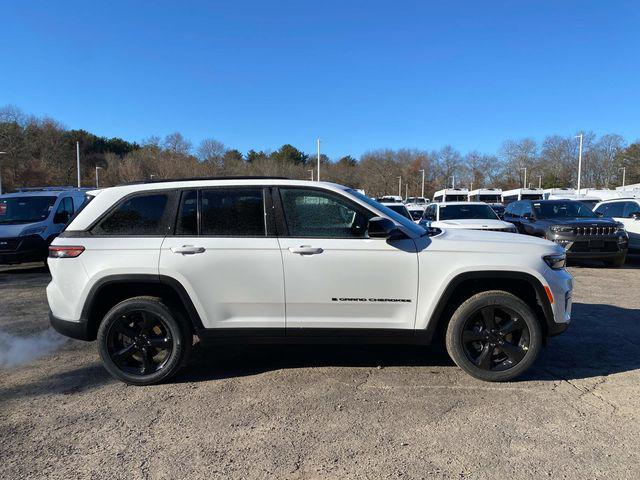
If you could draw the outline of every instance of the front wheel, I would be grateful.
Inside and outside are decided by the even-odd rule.
[[[111,375],[129,384],[140,385],[148,385],[161,382],[173,376],[186,361],[191,350],[192,336],[190,328],[178,312],[170,310],[160,299],[153,297],[135,297],[118,303],[105,316],[98,330],[97,338],[99,353],[105,367]]]
[[[540,325],[533,311],[528,305],[513,294],[503,291],[486,291],[474,295],[461,304],[453,314],[446,332],[446,345],[448,353],[457,365],[472,376],[485,381],[506,381],[514,379],[528,369],[534,362],[542,347],[542,333]]]

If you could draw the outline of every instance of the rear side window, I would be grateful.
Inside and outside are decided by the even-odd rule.
[[[169,198],[166,193],[156,193],[131,197],[120,204],[93,228],[93,233],[99,235],[130,236],[150,236],[163,235],[167,233],[165,213]]]
[[[235,236],[239,237],[250,236],[266,236],[263,189],[259,187],[241,188],[226,188],[202,189],[200,204],[201,211],[200,220],[200,234],[204,236]]]
[[[176,234],[179,235],[195,236],[198,234],[197,215],[197,191],[194,190],[190,191],[184,191],[182,194],[176,228]]]

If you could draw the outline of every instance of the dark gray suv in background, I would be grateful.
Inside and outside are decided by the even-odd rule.
[[[600,218],[584,203],[572,200],[523,200],[510,203],[505,209],[504,220],[513,223],[520,233],[541,237],[562,245],[566,249],[568,259],[592,259],[601,260],[608,266],[620,267],[624,264],[628,247],[628,236],[622,224],[610,218]]]

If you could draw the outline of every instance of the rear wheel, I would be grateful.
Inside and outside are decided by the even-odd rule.
[[[608,267],[619,268],[623,266],[625,262],[626,258],[626,255],[622,255],[614,259],[610,259],[604,260],[604,265]]]
[[[137,385],[150,385],[166,380],[175,374],[186,361],[191,350],[192,336],[190,329],[180,314],[169,309],[160,299],[153,297],[135,297],[119,303],[106,314],[98,330],[97,340],[100,355],[105,367],[111,375],[127,383]]]
[[[447,351],[457,365],[475,378],[487,381],[508,381],[520,375],[532,365],[542,347],[542,333],[539,322],[531,308],[524,302],[511,293],[500,291],[485,291],[477,294],[469,298],[456,309],[447,328],[446,337]]]

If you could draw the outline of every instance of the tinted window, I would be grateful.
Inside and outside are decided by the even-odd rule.
[[[552,202],[532,202],[536,217],[544,219],[547,218],[592,218],[596,216],[590,208],[584,203],[576,201],[556,201]]]
[[[624,218],[630,218],[633,213],[640,212],[640,207],[637,203],[633,202],[625,202],[625,206],[623,212]]]
[[[49,215],[57,198],[54,196],[29,196],[25,197],[12,197],[0,199],[0,224],[18,224],[38,222],[46,219]]]
[[[167,230],[163,219],[168,200],[167,194],[151,194],[132,197],[122,203],[93,229],[95,233],[101,235],[164,235]]]
[[[281,188],[280,191],[286,220],[290,236],[299,237],[344,238],[366,238],[369,219],[373,217],[372,213],[336,195],[315,190]]]
[[[423,210],[419,210],[411,209],[413,210],[409,210],[409,212],[413,220],[416,221],[421,219],[424,212]]]
[[[220,236],[265,236],[265,216],[263,190],[260,186],[251,188],[225,188],[207,189],[201,191],[201,235]]]
[[[176,235],[186,235],[195,236],[198,234],[197,215],[197,191],[193,190],[191,191],[184,191],[182,194],[176,228]]]
[[[56,213],[61,213],[66,212],[69,216],[70,217],[73,213],[74,210],[73,205],[73,201],[71,197],[67,197],[63,199],[62,200],[59,205]]]
[[[482,205],[472,204],[467,205],[463,204],[457,205],[444,205],[440,206],[440,216],[439,220],[466,219],[492,219],[497,220],[498,218],[495,212],[491,208],[491,207],[485,204]]]

